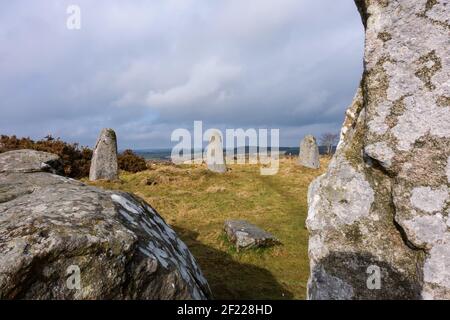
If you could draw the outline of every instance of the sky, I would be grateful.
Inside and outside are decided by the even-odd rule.
[[[93,147],[101,129],[107,127],[115,129],[120,149],[129,148],[137,149],[170,147],[176,144],[170,140],[172,131],[181,127],[192,131],[194,120],[203,121],[203,128],[233,129],[242,128],[280,129],[280,146],[298,146],[300,139],[307,134],[321,135],[326,132],[339,132],[346,109],[351,102],[362,74],[364,33],[361,20],[353,0],[124,0],[38,0],[3,1],[0,17],[0,134],[23,136],[39,139],[49,134],[67,141]],[[81,29],[67,29],[68,5],[77,5],[80,9]]]

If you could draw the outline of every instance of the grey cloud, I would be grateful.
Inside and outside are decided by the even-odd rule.
[[[363,47],[363,27],[353,1],[317,0],[223,0],[219,1],[189,0],[124,1],[114,0],[43,1],[35,2],[20,0],[4,4],[0,16],[0,103],[2,114],[0,121],[0,133],[26,135],[37,138],[53,133],[65,139],[92,145],[101,127],[113,127],[118,131],[120,147],[170,147],[170,134],[173,129],[181,127],[191,128],[194,120],[203,120],[206,125],[219,128],[254,127],[280,128],[281,145],[296,145],[304,134],[339,130],[347,106],[351,101],[361,74]],[[82,29],[77,31],[66,30],[66,7],[74,2],[82,9]]]

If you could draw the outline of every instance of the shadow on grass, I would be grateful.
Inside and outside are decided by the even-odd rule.
[[[312,275],[313,279],[310,289],[311,299],[316,300],[355,299],[354,297],[361,300],[384,300],[388,299],[401,300],[416,300],[421,298],[422,286],[422,279],[423,275],[419,272],[415,274],[408,274],[385,261],[381,261],[376,257],[369,253],[337,252],[332,251],[314,267]],[[369,267],[375,268],[379,271],[380,287],[376,290],[370,290],[367,283],[376,277],[368,277],[375,274],[373,270],[368,272]]]
[[[226,252],[218,250],[204,244],[197,240],[199,233],[179,227],[174,227],[175,231],[186,244],[199,264],[210,285],[214,299],[293,299],[293,294],[280,284],[268,270],[253,265],[240,263],[234,260],[232,256]]]

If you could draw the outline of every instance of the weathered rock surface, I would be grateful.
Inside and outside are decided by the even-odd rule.
[[[190,251],[153,208],[137,197],[128,193],[107,191],[85,185],[78,181],[46,172],[36,172],[42,162],[54,164],[58,161],[53,155],[31,151],[14,151],[0,155],[0,299],[204,299],[210,296],[209,287]],[[79,289],[66,285],[69,278],[68,270],[73,270],[74,265],[80,269]],[[12,167],[11,158],[16,162]]]
[[[223,173],[227,172],[227,169],[223,149],[222,137],[219,131],[213,131],[209,138],[209,143],[205,152],[206,154],[206,163],[209,170],[218,173]]]
[[[95,147],[93,151],[93,155],[91,163],[89,178],[91,181],[102,180],[118,180],[118,170],[117,147],[117,139],[114,130],[110,129],[103,129],[100,134]]]
[[[365,54],[365,70],[361,85],[347,113],[337,151],[326,173],[311,184],[308,197],[309,205],[307,225],[310,232],[309,251],[311,271],[308,287],[308,299],[386,299],[401,298],[450,299],[450,199],[449,195],[450,119],[450,98],[449,11],[448,1],[407,0],[401,1],[387,1],[356,0],[366,31]],[[367,285],[370,266],[378,266],[381,272],[380,289],[374,289]]]
[[[246,221],[240,220],[229,220],[224,222],[224,229],[230,242],[234,243],[237,249],[246,249],[262,247],[267,247],[275,245],[281,243],[273,235]]]
[[[57,155],[49,153],[32,150],[16,150],[18,151],[13,151],[2,153],[0,159],[0,173],[7,172],[25,173],[38,172],[51,172],[57,174],[63,174],[63,166],[61,160]]]
[[[298,161],[300,165],[310,168],[317,169],[320,167],[319,155],[319,151],[317,143],[315,137],[311,135],[306,135],[300,144],[299,160]]]

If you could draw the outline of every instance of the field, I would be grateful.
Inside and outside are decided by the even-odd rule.
[[[103,188],[121,190],[135,193],[151,204],[177,232],[196,258],[210,284],[215,299],[304,299],[306,294],[306,286],[309,270],[307,251],[308,235],[305,225],[307,210],[306,194],[309,183],[316,177],[324,172],[328,163],[328,158],[321,158],[321,169],[317,170],[304,168],[296,165],[296,159],[282,158],[278,175],[271,176],[261,176],[257,165],[229,165],[230,170],[225,174],[214,174],[201,165],[185,165],[177,166],[167,163],[152,164],[149,170],[134,174],[122,172],[120,176],[121,182],[103,182],[89,183]],[[235,248],[228,242],[223,232],[223,222],[228,219],[245,219],[272,233],[281,241],[282,245],[271,248],[237,252]]]

